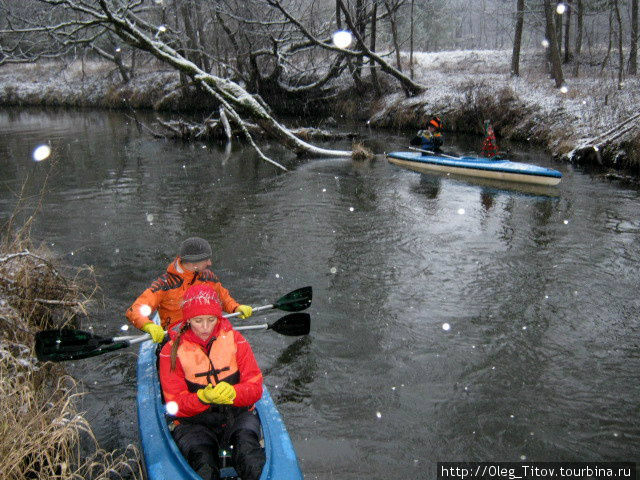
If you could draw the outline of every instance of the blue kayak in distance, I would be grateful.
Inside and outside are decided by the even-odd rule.
[[[142,447],[146,472],[148,480],[201,480],[200,476],[192,469],[182,455],[174,441],[167,424],[157,369],[156,354],[157,345],[149,340],[141,344],[137,366],[137,407],[140,442]],[[263,385],[263,395],[255,405],[260,419],[266,456],[266,462],[259,480],[302,480],[303,476],[290,438],[283,421],[267,389]],[[221,468],[221,477],[235,477],[235,470],[231,468]]]
[[[413,151],[411,152],[392,152],[387,154],[388,161],[397,165],[417,171],[425,173],[440,172],[513,182],[530,183],[548,186],[554,186],[560,182],[562,175],[559,171],[539,166],[502,159],[495,159],[476,157],[457,157],[445,154],[425,153],[425,151]]]

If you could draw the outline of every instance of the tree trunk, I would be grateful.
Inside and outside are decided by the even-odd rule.
[[[614,12],[616,17],[616,21],[618,28],[618,59],[619,63],[618,68],[618,91],[622,88],[623,79],[624,61],[624,56],[622,44],[623,30],[618,0],[613,0],[613,4]]]
[[[576,61],[575,62],[574,75],[577,77],[579,74],[579,70],[581,58],[582,41],[583,31],[583,5],[582,0],[577,0],[576,11],[576,39],[574,52]]]
[[[609,60],[611,54],[613,39],[613,10],[609,4],[610,9],[609,10],[609,22],[608,39],[607,50],[601,64],[601,68],[600,73],[604,72]]]
[[[524,20],[524,12],[525,0],[517,0],[517,10],[516,23],[515,27],[513,49],[511,67],[511,74],[514,76],[519,76],[519,70],[521,46]]]
[[[122,57],[121,48],[116,48],[113,57],[116,64],[123,80],[125,84],[130,81],[130,77],[126,67],[123,62]]]
[[[199,67],[203,67],[202,59],[199,54],[200,50],[196,36],[196,30],[192,23],[194,16],[190,7],[189,0],[182,0],[179,6],[185,33],[186,33],[185,46],[185,57],[197,64]]]
[[[206,50],[205,44],[206,40],[204,29],[204,15],[202,11],[202,2],[196,1],[194,5],[196,18],[196,24],[197,42],[200,49],[201,47],[203,54],[202,52],[200,56],[202,64],[202,68],[207,72],[211,71],[211,64],[210,60],[208,56],[204,54]]]
[[[402,71],[400,49],[398,38],[397,19],[396,15],[397,11],[392,9],[388,2],[384,2],[389,15],[389,19],[392,37],[392,42],[394,47],[396,60],[396,67],[401,73]],[[413,25],[413,23],[410,24]]]
[[[555,22],[555,32],[558,49],[559,54],[561,54],[563,47],[563,39],[562,35],[563,27],[563,21],[564,15],[558,14],[556,10],[553,10],[553,15]]]
[[[564,33],[564,62],[565,64],[570,62],[572,57],[571,52],[570,31],[572,10],[573,8],[572,4],[572,0],[566,0],[567,8],[565,14],[566,17],[564,22],[565,26]]]
[[[413,81],[414,77],[414,67],[413,63],[414,45],[414,0],[411,0],[410,13],[410,54],[409,61],[410,77]]]
[[[549,51],[551,62],[551,72],[554,79],[556,88],[560,88],[564,82],[562,68],[554,22],[554,13],[551,7],[550,0],[544,0],[544,5],[546,24],[546,30],[547,40],[549,43]]]
[[[355,29],[360,36],[363,40],[365,39],[366,27],[366,8],[364,0],[356,0],[355,23]],[[361,55],[355,58],[355,74],[360,80],[362,77],[362,70],[365,56]]]
[[[370,51],[376,51],[377,22],[377,0],[373,0],[371,16]],[[370,71],[374,88],[378,97],[382,95],[381,89],[377,74],[377,67],[376,63],[369,59]]]
[[[631,39],[630,43],[629,64],[629,75],[637,75],[637,61],[638,39],[638,0],[632,0],[631,9]]]

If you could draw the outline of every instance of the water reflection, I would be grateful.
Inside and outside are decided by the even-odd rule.
[[[316,362],[312,361],[310,357],[312,337],[306,336],[296,340],[283,350],[269,367],[263,370],[263,374],[265,378],[275,375],[282,379],[283,384],[279,385],[277,398],[278,402],[288,402],[301,403],[310,398],[311,394],[311,390],[310,386],[317,376],[317,366]]]
[[[441,181],[440,177],[424,174],[420,174],[420,181],[418,185],[414,190],[417,193],[423,194],[425,196],[430,199],[436,199],[440,191],[440,183]]]
[[[482,188],[480,194],[480,201],[483,208],[487,213],[494,205],[495,194],[493,191]]]

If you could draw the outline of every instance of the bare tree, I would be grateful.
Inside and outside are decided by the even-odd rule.
[[[371,51],[376,51],[377,29],[377,12],[378,2],[377,0],[373,0],[371,15],[371,24],[370,43],[369,47]],[[380,96],[382,95],[381,89],[379,81],[377,74],[377,68],[374,62],[370,62],[370,70],[373,84],[377,95]]]
[[[570,31],[572,11],[573,9],[572,0],[566,0],[566,11],[564,15],[564,60],[563,60],[565,64],[570,62],[572,57],[571,52]]]
[[[410,9],[410,54],[409,58],[410,78],[414,80],[414,63],[413,59],[414,53],[414,10],[415,6],[414,4],[414,0],[411,0]]]
[[[525,0],[517,0],[516,11],[516,22],[514,34],[513,49],[511,65],[511,74],[515,76],[519,76],[520,55],[524,21],[524,14]]]
[[[367,57],[370,62],[374,62],[381,67],[379,68],[384,72],[398,80],[403,89],[407,95],[414,95],[426,90],[425,86],[418,84],[388,63],[384,58],[377,53],[370,50],[366,43],[364,38],[360,35],[353,19],[346,7],[343,0],[336,0],[340,7],[344,17],[345,24],[355,37],[356,45],[356,49],[343,49],[335,46],[314,36],[311,31],[284,6],[280,0],[265,0],[271,5],[282,13],[285,18],[298,28],[300,32],[308,38],[313,43],[327,50],[336,51],[344,54],[352,58],[357,58],[363,56]]]
[[[551,62],[551,72],[554,79],[556,88],[560,88],[564,82],[563,74],[558,45],[552,8],[551,7],[550,0],[544,0],[545,23],[546,27],[545,28]]]
[[[600,72],[602,73],[606,68],[610,57],[613,44],[614,27],[613,26],[613,9],[609,3],[608,5],[609,9],[608,10],[608,18],[609,22],[608,29],[608,40],[606,53],[601,63],[601,67]]]
[[[638,0],[631,0],[631,16],[630,39],[629,68],[629,75],[637,75],[637,61],[638,39]]]
[[[66,41],[81,32],[89,31],[98,33],[111,32],[119,37],[123,41],[135,48],[147,52],[190,78],[192,82],[217,101],[225,111],[230,120],[240,129],[262,159],[282,168],[280,164],[266,157],[255,143],[247,127],[246,119],[251,119],[271,138],[279,142],[298,155],[311,154],[330,156],[349,156],[350,152],[325,149],[314,146],[300,139],[274,119],[260,101],[240,85],[232,81],[207,72],[195,63],[179,53],[172,45],[180,46],[179,42],[164,25],[159,27],[143,17],[146,11],[142,1],[138,0],[127,1],[87,0],[38,0],[52,12],[70,19],[58,24],[47,23],[38,25],[37,29],[48,34],[64,45]]]
[[[623,31],[622,22],[618,1],[619,0],[612,0],[612,4],[611,6],[614,12],[616,19],[617,27],[618,61],[618,84],[617,88],[620,89],[622,88],[623,77],[624,63],[624,56],[622,44]]]
[[[385,7],[387,11],[389,20],[390,30],[391,28],[392,41],[396,57],[396,67],[401,73],[402,71],[398,29],[398,25],[397,12],[400,5],[400,2],[396,0],[385,0]]]
[[[584,17],[583,0],[577,0],[576,9],[576,36],[574,52],[575,52],[575,60],[574,75],[577,77],[579,73],[579,70],[581,58],[582,45],[583,27],[583,15]]]

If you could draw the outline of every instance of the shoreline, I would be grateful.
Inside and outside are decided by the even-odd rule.
[[[640,78],[628,78],[621,88],[601,75],[585,75],[567,80],[568,91],[564,93],[553,87],[552,80],[541,71],[545,61],[539,54],[528,55],[520,77],[509,76],[509,58],[505,51],[465,51],[415,54],[414,67],[416,80],[427,86],[427,90],[418,96],[407,98],[392,85],[382,98],[371,101],[368,95],[356,96],[350,89],[335,87],[339,97],[329,108],[327,115],[365,122],[373,128],[419,130],[432,114],[444,118],[445,132],[481,134],[483,121],[490,118],[500,143],[502,139],[541,146],[560,161],[603,168],[640,179],[640,119],[632,120],[618,137],[616,128],[609,138],[599,139],[598,135],[633,117],[636,105],[640,104]],[[26,106],[128,110],[132,109],[180,113],[209,111],[216,106],[192,91],[181,88],[179,74],[161,67],[139,70],[127,85],[121,82],[116,67],[105,62],[74,62],[70,64],[53,63],[6,65],[0,68],[0,107],[22,107]],[[276,104],[275,116],[288,114],[278,111]]]

